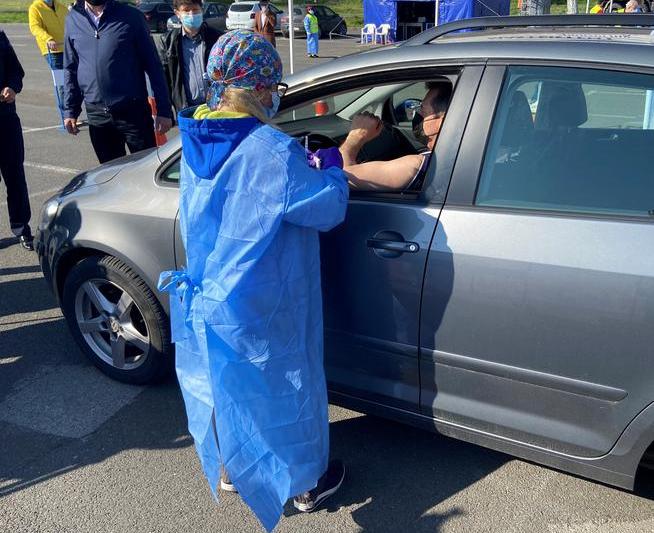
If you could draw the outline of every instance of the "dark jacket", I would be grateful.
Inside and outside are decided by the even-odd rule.
[[[17,94],[22,90],[23,84],[24,71],[7,37],[4,32],[0,30],[0,91],[7,87],[12,88]],[[6,103],[0,103],[0,116],[17,113],[15,103],[8,104]]]
[[[181,63],[183,55],[182,48],[182,28],[170,30],[161,37],[160,55],[164,70],[166,81],[172,102],[177,112],[189,106],[187,100],[183,80],[183,70]],[[217,40],[223,33],[211,27],[204,22],[199,30],[199,34],[204,42],[204,66],[206,66],[211,49]]]
[[[102,106],[110,112],[128,108],[133,104],[146,101],[148,97],[145,78],[147,73],[157,103],[158,115],[165,117],[172,117],[169,98],[160,61],[142,13],[133,7],[111,0],[107,2],[97,30],[85,9],[83,0],[78,0],[66,19],[65,32],[64,67],[65,91],[64,113],[66,118],[76,118],[80,114],[82,101],[97,106]]]

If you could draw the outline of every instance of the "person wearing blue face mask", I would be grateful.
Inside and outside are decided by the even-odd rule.
[[[203,6],[201,0],[174,0],[173,5],[175,14],[179,20],[182,27],[169,30],[161,39],[160,55],[173,105],[178,112],[187,107],[199,105],[205,103],[206,97],[207,83],[204,74],[210,50],[222,33],[203,22]]]
[[[282,60],[273,46],[258,33],[237,29],[220,37],[210,55],[206,73],[212,82],[204,105],[183,110],[178,116],[182,148],[179,209],[180,231],[186,254],[186,268],[161,274],[159,288],[170,292],[172,338],[176,345],[176,369],[186,408],[189,428],[211,490],[217,495],[219,489],[238,492],[269,533],[275,528],[288,498],[300,512],[311,512],[338,490],[346,474],[342,462],[329,459],[329,428],[327,395],[323,361],[323,337],[319,234],[343,222],[348,204],[348,182],[339,157],[321,157],[320,150],[309,159],[302,144],[270,124],[285,89],[282,79]]]

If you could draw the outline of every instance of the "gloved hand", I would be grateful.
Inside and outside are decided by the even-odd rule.
[[[333,167],[343,168],[343,159],[339,149],[335,147],[320,149],[315,152],[312,152],[306,149],[308,163],[312,168],[325,169]]]

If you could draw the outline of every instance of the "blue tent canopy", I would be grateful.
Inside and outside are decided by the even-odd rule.
[[[400,5],[408,0],[363,0],[364,24],[374,24],[377,28],[382,24],[390,24],[392,40],[400,40],[404,38],[404,32],[397,32],[403,24],[410,23],[415,29],[418,24],[423,24],[422,30],[434,25],[435,0],[409,0],[415,2],[432,4],[431,16],[426,18],[425,22],[421,23],[417,20],[399,20],[398,14]],[[475,17],[490,16],[509,16],[510,0],[439,0],[439,25],[458,20]]]

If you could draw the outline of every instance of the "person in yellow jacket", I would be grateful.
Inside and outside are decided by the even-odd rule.
[[[65,19],[68,14],[68,7],[56,0],[34,0],[29,8],[28,14],[30,31],[34,36],[41,53],[44,57],[53,71],[63,70],[64,34]],[[63,83],[59,92],[58,104],[61,110],[63,105]]]

